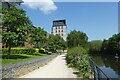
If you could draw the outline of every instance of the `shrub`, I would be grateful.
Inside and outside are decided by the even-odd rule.
[[[35,50],[35,53],[39,53],[39,49],[37,47]]]
[[[76,47],[68,49],[67,60],[67,64],[68,62],[69,66],[77,68],[81,73],[80,72],[80,77],[85,78],[85,77],[89,77],[88,73],[90,73],[89,59],[88,56],[86,49],[85,49],[82,47]]]
[[[45,53],[47,51],[43,48],[40,48],[39,51],[39,53]]]
[[[39,53],[50,54],[51,54],[53,53],[44,48],[40,48],[39,51]]]
[[[81,58],[82,58],[83,55],[87,54],[87,52],[84,48],[80,47],[76,47],[68,49],[67,60],[68,65],[70,63],[72,64],[70,65],[76,66],[76,62],[79,61],[76,59]]]
[[[35,49],[33,48],[11,48],[11,54],[34,54],[35,53]],[[2,48],[2,52],[3,54],[7,54],[8,53],[8,49],[6,48]]]

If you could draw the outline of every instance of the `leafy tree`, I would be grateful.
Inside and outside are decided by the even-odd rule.
[[[89,53],[93,54],[96,53],[100,53],[102,45],[102,40],[92,40],[94,41],[90,41],[88,44],[89,48]]]
[[[108,40],[104,40],[102,46],[101,50],[102,54],[110,54],[114,55],[117,54],[115,53],[120,54],[120,32],[119,34],[115,34],[110,38]]]
[[[45,45],[46,40],[47,36],[47,32],[42,28],[40,27],[36,28],[38,27],[32,27],[32,29],[31,27],[29,31],[28,34],[29,32],[29,37],[31,37],[30,41],[28,41],[34,45],[34,46],[38,48],[46,46]]]
[[[69,47],[74,47],[79,46],[83,46],[87,43],[88,39],[87,35],[85,33],[78,31],[74,30],[72,31],[68,34],[67,40],[68,46]]]
[[[66,48],[66,42],[62,39],[64,38],[62,38],[58,35],[49,35],[48,39],[47,46],[48,47],[50,51],[63,50],[67,49]]]
[[[25,32],[27,31],[28,26],[31,26],[31,22],[28,17],[26,17],[25,11],[22,9],[17,8],[11,5],[9,10],[4,8],[2,8],[2,12],[4,15],[2,19],[3,23],[3,29],[6,29],[4,30],[3,31],[3,36],[2,38],[3,44],[6,44],[8,48],[8,59],[10,58],[10,54],[11,48],[13,45],[17,45],[20,41],[24,42],[26,40],[25,37],[26,39],[25,35],[26,36]]]

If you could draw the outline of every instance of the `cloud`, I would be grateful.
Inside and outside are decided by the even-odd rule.
[[[57,10],[57,7],[52,0],[24,0],[24,4],[28,6],[33,9],[40,9],[38,10],[45,12],[43,13],[48,14],[52,12],[53,11]]]

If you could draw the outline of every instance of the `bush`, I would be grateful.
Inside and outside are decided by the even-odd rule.
[[[39,51],[39,53],[46,53],[46,50],[44,48],[40,48]]]
[[[70,67],[74,67],[78,69],[81,73],[80,74],[81,76],[79,77],[86,78],[84,77],[89,77],[89,75],[88,75],[90,72],[89,60],[88,55],[86,49],[85,49],[82,47],[76,47],[68,49],[67,59],[67,63],[68,63]]]
[[[39,49],[37,47],[35,50],[35,53],[39,53]]]
[[[33,48],[11,48],[11,54],[34,54],[35,53],[35,49]],[[6,48],[2,48],[2,54],[7,54],[8,53],[8,49]]]
[[[87,54],[87,52],[84,48],[80,47],[76,47],[68,49],[67,60],[68,65],[69,63],[74,66],[76,67],[76,62],[78,61],[77,58],[82,58],[83,55]]]
[[[50,54],[51,54],[53,53],[44,48],[40,48],[39,51],[39,53]]]

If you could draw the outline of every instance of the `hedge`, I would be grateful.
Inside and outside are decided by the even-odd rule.
[[[36,52],[37,51],[33,48],[11,48],[11,54],[32,54]],[[8,48],[2,48],[2,54],[7,54],[8,52]]]

